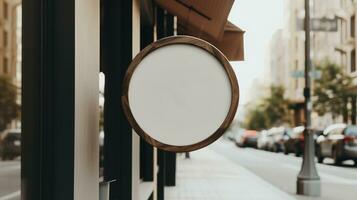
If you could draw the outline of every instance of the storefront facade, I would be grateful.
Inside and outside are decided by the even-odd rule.
[[[37,0],[23,1],[23,68],[22,121],[23,137],[22,160],[22,199],[28,200],[69,199],[84,200],[99,199],[99,181],[111,181],[110,200],[127,199],[164,199],[164,186],[175,186],[176,154],[162,151],[152,147],[142,140],[133,131],[125,117],[120,103],[122,82],[126,70],[134,56],[147,45],[158,39],[179,33],[192,35],[209,41],[214,44],[231,60],[243,60],[243,31],[226,20],[234,0],[221,1],[219,5],[225,8],[222,16],[216,16],[212,9],[216,1],[177,1],[115,0],[55,0],[51,1]],[[99,130],[98,75],[100,71],[105,74],[104,133],[104,172],[101,178],[99,173],[99,144],[98,140]],[[197,21],[201,15],[206,16],[201,23],[202,27],[197,26]]]

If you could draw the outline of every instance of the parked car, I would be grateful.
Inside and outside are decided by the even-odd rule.
[[[237,146],[242,147],[251,147],[256,148],[257,146],[257,140],[258,138],[257,131],[253,130],[245,130],[241,135],[236,141]]]
[[[284,142],[287,138],[288,134],[289,134],[290,130],[289,128],[281,127],[274,127],[268,130],[268,137],[267,148],[269,151],[276,152],[284,152]]]
[[[233,141],[234,141],[237,146],[240,141],[245,131],[245,129],[238,129],[238,131],[234,132],[233,138],[234,137]]]
[[[354,161],[357,166],[357,126],[348,125],[344,124],[333,124],[325,129],[322,135],[319,136],[316,141],[316,154],[319,164],[323,162],[324,158],[328,157],[333,158],[336,165],[340,165],[344,160],[348,160],[350,159],[354,160]]]
[[[305,127],[303,126],[299,126],[292,129],[289,135],[286,136],[288,137],[284,142],[284,154],[294,153],[297,157],[303,154],[304,144],[304,133]]]
[[[268,135],[268,131],[264,130],[262,132],[261,130],[258,134],[257,144],[257,148],[261,150],[268,150],[268,139],[269,141]]]
[[[17,157],[21,155],[21,130],[16,129],[14,130],[8,130],[3,133],[0,138],[0,145],[1,159],[4,160],[12,160]]]

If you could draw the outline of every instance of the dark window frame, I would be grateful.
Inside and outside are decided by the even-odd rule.
[[[351,56],[350,63],[351,61],[350,69],[351,73],[356,72],[356,51],[354,48],[351,52]]]
[[[3,44],[4,48],[7,48],[8,46],[8,34],[7,30],[3,30]]]
[[[351,15],[350,24],[350,36],[354,38],[355,36],[355,22],[356,24],[355,19],[355,15],[353,15],[352,17]]]
[[[3,15],[4,19],[8,19],[8,14],[9,6],[7,2],[5,0],[3,3]]]
[[[6,57],[4,57],[3,60],[3,72],[4,74],[8,74],[9,72],[9,59]]]

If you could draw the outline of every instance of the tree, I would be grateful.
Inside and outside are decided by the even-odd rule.
[[[331,113],[333,118],[339,116],[345,109],[345,98],[348,97],[349,93],[348,89],[352,86],[352,79],[347,75],[343,72],[342,67],[328,61],[324,61],[324,62],[316,66],[316,70],[321,71],[321,77],[315,81],[314,90],[314,109],[320,116],[327,113]]]
[[[268,124],[269,118],[268,120],[268,115],[266,115],[264,106],[263,105],[259,105],[254,108],[250,110],[246,120],[245,128],[252,130],[260,130],[268,128]]]
[[[0,76],[0,128],[0,132],[4,131],[7,127],[8,124],[19,116],[20,108],[16,101],[17,97],[17,88],[11,83],[9,79],[3,76]]]
[[[267,98],[265,100],[265,112],[268,116],[268,123],[269,127],[271,126],[280,125],[284,123],[289,123],[291,122],[289,112],[289,101],[284,98],[285,89],[281,86],[272,86],[270,90],[271,90],[271,95]]]
[[[280,125],[284,123],[290,123],[289,107],[289,102],[284,97],[285,91],[283,87],[279,86],[271,86],[270,91],[270,95],[262,100],[259,104],[249,111],[249,113],[246,119],[245,127],[249,129],[259,130],[269,128],[273,126]]]

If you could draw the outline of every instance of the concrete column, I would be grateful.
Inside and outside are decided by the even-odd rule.
[[[100,36],[99,11],[100,4],[99,0],[75,0],[75,17],[74,21],[75,29],[75,69],[74,73],[75,79],[75,108],[74,112],[75,118],[74,173],[74,200],[97,200],[99,196],[99,72]]]

